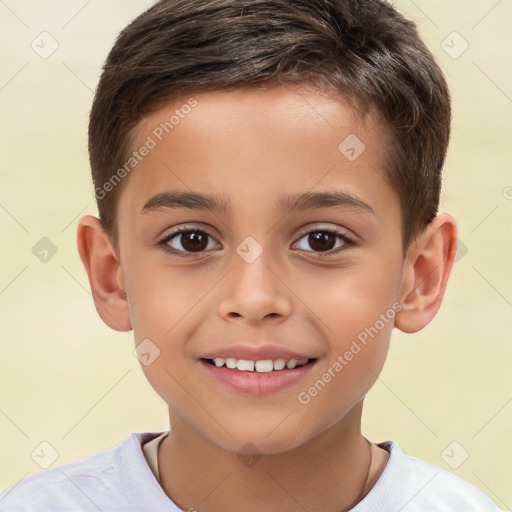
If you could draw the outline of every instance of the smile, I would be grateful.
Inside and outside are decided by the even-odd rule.
[[[298,360],[294,359],[287,360],[285,359],[273,359],[257,360],[258,361],[232,358],[227,358],[218,357],[210,359],[204,359],[209,363],[217,367],[221,367],[225,366],[229,369],[251,372],[268,373],[274,371],[278,371],[287,370],[306,365],[310,360],[306,358]]]
[[[239,359],[227,357],[200,358],[203,368],[213,383],[219,383],[222,387],[238,394],[259,396],[272,394],[295,385],[302,385],[307,376],[315,365],[317,359],[304,358],[300,359],[265,359],[257,360]]]

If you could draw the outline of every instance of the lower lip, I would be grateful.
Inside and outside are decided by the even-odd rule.
[[[314,365],[315,361],[311,361],[305,365],[291,369],[268,372],[256,372],[242,371],[235,369],[230,369],[224,366],[217,367],[202,360],[200,362],[208,373],[212,377],[231,389],[240,393],[258,396],[270,394],[290,386],[302,380]]]

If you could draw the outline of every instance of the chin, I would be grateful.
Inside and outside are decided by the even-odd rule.
[[[250,455],[275,455],[289,452],[298,448],[310,440],[312,436],[308,436],[303,426],[299,426],[292,428],[288,427],[280,429],[277,422],[265,429],[259,428],[252,428],[247,425],[239,426],[238,429],[234,425],[227,428],[233,437],[223,435],[221,439],[218,436],[210,437],[211,442],[223,449],[239,456]]]

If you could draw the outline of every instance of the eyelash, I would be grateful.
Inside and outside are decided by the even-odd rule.
[[[329,257],[356,245],[356,242],[343,233],[342,233],[331,228],[321,228],[319,229],[311,229],[302,233],[299,237],[296,243],[309,234],[321,232],[336,236],[343,241],[344,245],[335,249],[326,252],[304,251],[310,253],[314,253],[316,258],[320,259]],[[184,252],[173,248],[168,245],[170,241],[181,234],[194,232],[195,233],[199,233],[208,237],[213,238],[209,233],[204,230],[197,228],[183,227],[179,227],[156,244],[165,251],[171,254],[186,258],[203,253]]]

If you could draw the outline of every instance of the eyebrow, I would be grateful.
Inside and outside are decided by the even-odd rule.
[[[205,210],[223,214],[231,211],[230,201],[227,197],[214,194],[205,194],[201,193],[171,190],[160,193],[152,197],[142,208],[141,214],[164,208],[174,209],[179,208],[185,208],[193,210]],[[283,210],[298,211],[340,206],[347,206],[356,208],[376,215],[374,209],[368,204],[354,195],[340,191],[326,191],[322,192],[310,192],[278,197],[277,206]]]

